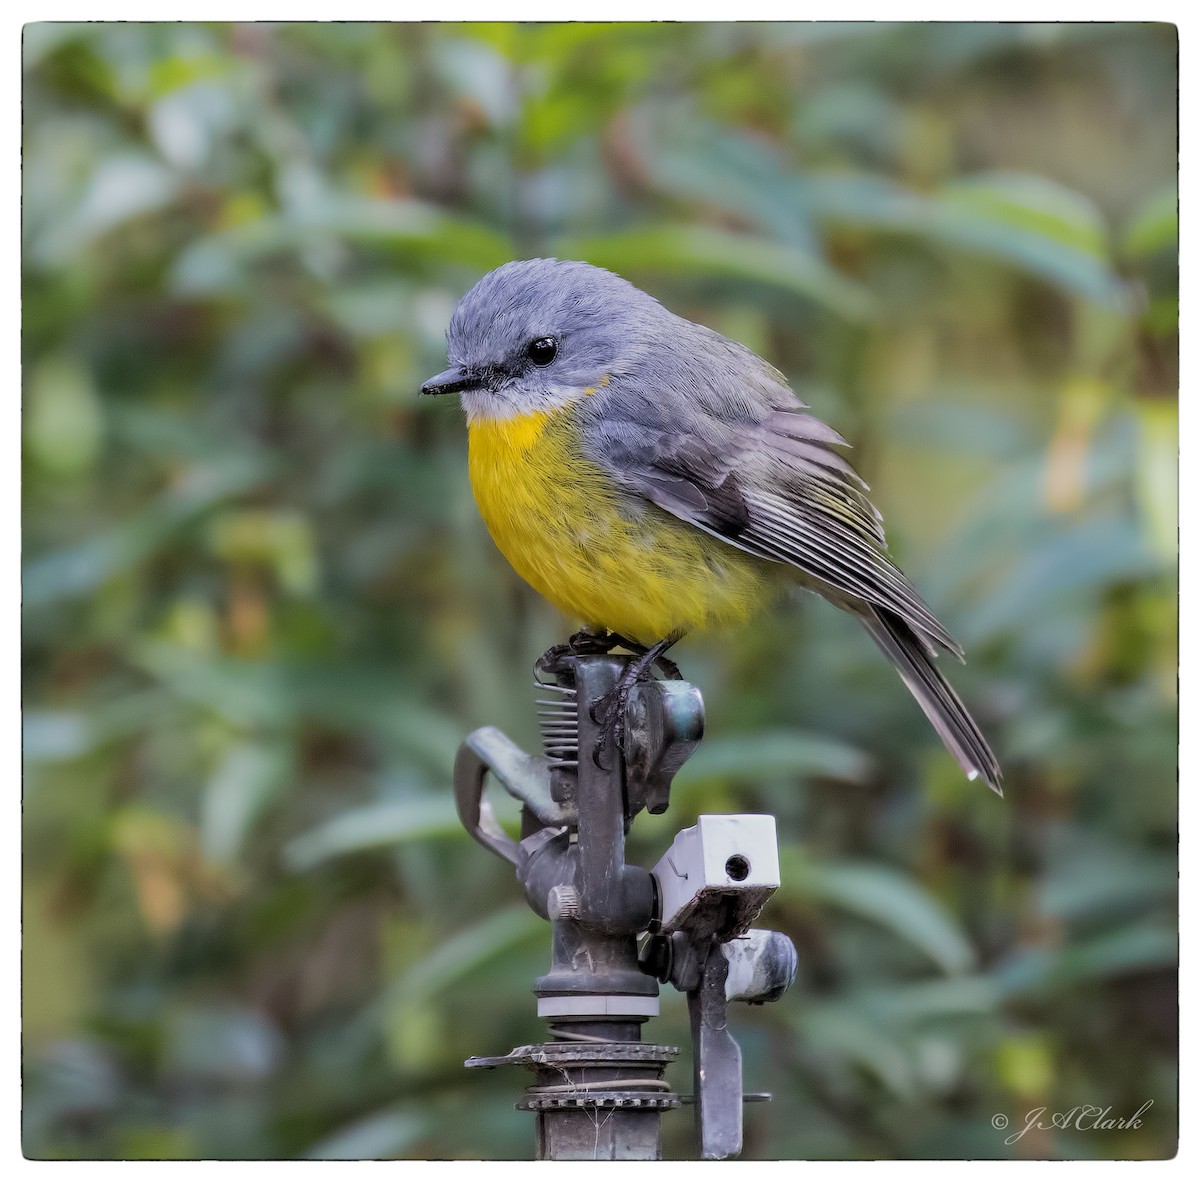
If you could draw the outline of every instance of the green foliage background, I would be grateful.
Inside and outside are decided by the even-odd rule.
[[[463,426],[454,405],[416,401],[419,380],[443,367],[443,332],[453,303],[482,272],[512,257],[547,252],[606,265],[770,358],[855,446],[902,564],[970,654],[953,678],[992,738],[1007,772],[1005,801],[963,780],[896,679],[854,624],[812,599],[723,641],[687,640],[678,659],[706,695],[710,730],[666,817],[639,819],[633,849],[647,862],[699,811],[770,809],[781,822],[785,883],[764,918],[797,941],[802,977],[778,1005],[735,1014],[750,1087],[777,1097],[748,1111],[748,1157],[1165,1157],[1175,1150],[1176,348],[1175,29],[1162,25],[38,26],[24,36],[25,1151],[34,1157],[523,1157],[531,1152],[530,1118],[512,1111],[518,1075],[465,1073],[462,1060],[538,1039],[529,984],[547,962],[546,929],[524,909],[510,872],[458,832],[448,786],[458,738],[488,722],[535,746],[529,665],[569,627],[512,576],[476,518],[465,475]],[[1126,1116],[1151,1099],[1140,1129],[1035,1131],[1007,1146],[990,1117],[1095,1104]],[[687,1044],[683,1003],[667,996],[655,1040]],[[692,1152],[687,1116],[667,1118],[668,1154]]]

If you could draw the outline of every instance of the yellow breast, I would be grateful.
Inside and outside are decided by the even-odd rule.
[[[471,423],[469,434],[469,470],[476,503],[495,543],[521,577],[564,612],[588,624],[605,628],[649,644],[672,633],[742,620],[756,608],[768,591],[765,565],[652,506],[637,511],[624,504],[604,472],[582,456],[576,425],[569,408],[555,412]]]

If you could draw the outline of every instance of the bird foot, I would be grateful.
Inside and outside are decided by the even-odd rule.
[[[616,757],[623,749],[626,712],[630,695],[637,683],[653,678],[652,670],[657,665],[669,679],[677,680],[681,678],[677,666],[663,655],[681,637],[674,634],[648,648],[637,644],[638,654],[627,665],[613,688],[596,700],[591,709],[592,721],[600,726],[600,735],[593,749],[593,760],[602,770],[612,770],[603,757],[608,750]],[[631,647],[630,642],[618,636],[617,641],[622,647]]]
[[[567,642],[553,645],[535,662],[535,668],[542,672],[555,672],[565,656],[605,655],[617,648],[622,648],[640,658],[652,650],[648,647],[614,632],[589,630],[585,628],[574,633]],[[661,649],[653,662],[668,680],[681,680],[682,676],[677,664],[665,656],[665,649],[659,645],[652,647]]]
[[[683,680],[681,672],[677,664],[663,654],[659,654],[654,663],[662,673],[665,679],[670,680]]]
[[[602,631],[595,631],[584,628],[572,634],[566,643],[553,644],[535,661],[535,672],[551,674],[562,671],[562,660],[569,656],[592,655],[604,655],[623,642],[613,634]]]

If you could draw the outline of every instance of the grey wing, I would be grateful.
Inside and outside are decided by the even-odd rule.
[[[693,415],[688,432],[670,431],[610,414],[590,426],[587,449],[627,492],[644,498],[659,508],[759,558],[793,566],[831,598],[887,609],[907,622],[931,654],[931,641],[961,657],[962,652],[888,555],[880,516],[866,495],[867,486],[835,447],[846,446],[845,439],[812,415],[793,409],[771,409],[758,418],[731,424]]]

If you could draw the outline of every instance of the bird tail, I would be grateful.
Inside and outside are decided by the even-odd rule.
[[[970,779],[981,777],[993,791],[1002,796],[1000,766],[982,733],[955,692],[937,667],[928,646],[904,619],[885,608],[872,605],[861,617],[876,643],[892,663],[946,746]]]

